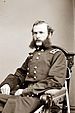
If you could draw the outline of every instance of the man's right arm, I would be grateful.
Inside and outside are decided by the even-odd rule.
[[[18,68],[15,73],[16,74],[9,74],[6,78],[0,85],[1,92],[6,92],[4,91],[10,89],[10,91],[5,91],[8,92],[13,91],[15,88],[20,86],[20,84],[22,84],[25,80],[26,72],[27,70],[28,58],[26,60],[21,67],[22,68]],[[9,89],[9,87],[10,87],[10,88]]]
[[[14,75],[13,74],[10,74],[7,76],[6,79],[0,84],[0,89],[5,90],[7,89],[7,85],[9,85],[11,91],[20,83],[20,80],[19,79],[18,76],[16,76],[15,74]],[[6,84],[8,84],[6,85]]]

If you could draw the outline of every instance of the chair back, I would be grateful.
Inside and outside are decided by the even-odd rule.
[[[68,91],[69,93],[69,88],[70,80],[72,73],[72,68],[74,64],[74,57],[75,53],[71,52],[69,52],[65,49],[62,48],[58,46],[52,45],[52,48],[61,50],[65,55],[66,59],[67,67],[66,79]]]

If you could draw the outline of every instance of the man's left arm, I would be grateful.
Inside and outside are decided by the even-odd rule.
[[[65,80],[66,74],[66,61],[64,53],[63,54],[60,50],[59,52],[56,52],[53,56],[53,58],[51,66],[49,70],[48,75],[44,80],[41,80],[33,85],[33,86],[28,88],[28,90],[29,90],[35,94],[38,94],[43,92],[47,90],[47,89],[54,88],[61,88],[63,85]]]

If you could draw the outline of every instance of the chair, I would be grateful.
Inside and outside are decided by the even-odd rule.
[[[51,46],[55,49],[59,49],[64,53],[66,58],[67,68],[66,77],[64,86],[60,89],[51,89],[45,92],[45,94],[43,94],[40,98],[40,100],[42,104],[34,113],[70,113],[70,109],[69,96],[69,88],[70,80],[72,72],[72,67],[74,63],[74,56],[75,54],[67,51],[64,49],[57,46],[53,46],[55,45]]]

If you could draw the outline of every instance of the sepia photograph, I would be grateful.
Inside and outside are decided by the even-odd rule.
[[[75,0],[0,0],[0,113],[75,113]]]

